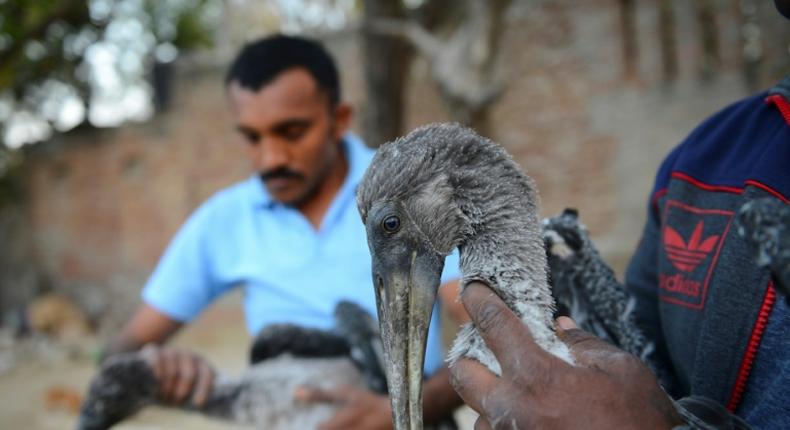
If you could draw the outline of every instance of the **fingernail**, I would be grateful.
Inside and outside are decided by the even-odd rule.
[[[574,329],[578,328],[574,321],[570,318],[562,316],[557,319],[556,322],[558,326],[561,330],[567,330]]]

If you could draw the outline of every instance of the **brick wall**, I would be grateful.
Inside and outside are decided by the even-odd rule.
[[[577,207],[606,254],[620,271],[639,237],[646,197],[653,174],[663,155],[703,117],[746,93],[733,73],[724,73],[714,84],[699,85],[690,66],[682,71],[682,79],[671,89],[657,84],[657,54],[645,56],[641,63],[643,81],[620,82],[616,10],[611,1],[569,7],[546,2],[513,9],[504,38],[507,92],[493,110],[494,139],[505,145],[538,182],[546,214],[556,213],[566,206]],[[95,314],[112,314],[121,319],[137,301],[137,292],[173,234],[192,210],[215,191],[249,175],[243,144],[236,140],[226,110],[222,82],[222,67],[180,63],[170,109],[144,124],[132,124],[113,130],[79,129],[27,150],[27,221],[30,225],[33,261],[52,286],[76,295]],[[424,62],[416,61],[408,93],[408,128],[446,118]],[[364,109],[358,48],[353,34],[333,37],[328,43],[341,62],[345,95],[358,109]],[[640,23],[649,27],[654,20],[651,9],[640,9]],[[686,47],[680,64],[693,64],[694,47]],[[649,33],[640,41],[644,51],[657,50]]]

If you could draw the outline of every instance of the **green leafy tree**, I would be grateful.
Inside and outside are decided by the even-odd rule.
[[[20,140],[38,140],[47,137],[53,130],[64,130],[85,121],[91,104],[97,100],[97,94],[107,89],[102,77],[114,74],[113,79],[120,86],[142,84],[157,55],[171,60],[176,52],[208,45],[213,41],[212,28],[220,0],[89,0],[0,0],[0,130],[5,144],[19,145]],[[29,129],[27,134],[9,136],[9,129],[13,126]],[[102,59],[106,68],[97,71],[96,61],[88,61],[91,54]],[[71,107],[69,118],[63,118],[66,107]]]

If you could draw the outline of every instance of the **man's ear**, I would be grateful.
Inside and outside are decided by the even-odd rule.
[[[333,112],[335,125],[334,130],[336,142],[342,138],[350,127],[353,116],[353,109],[350,104],[341,102],[334,108]]]

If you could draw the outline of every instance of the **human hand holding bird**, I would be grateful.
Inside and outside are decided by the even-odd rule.
[[[166,403],[174,405],[179,405],[190,399],[198,407],[203,406],[209,396],[216,376],[215,372],[207,360],[196,353],[185,349],[150,344],[142,349],[141,353],[151,367],[158,382],[160,398]]]
[[[453,385],[467,404],[481,414],[475,429],[516,428],[566,429],[585,428],[615,428],[668,429],[683,423],[670,399],[661,389],[649,369],[635,357],[577,328],[571,319],[563,318],[558,319],[558,337],[568,345],[576,360],[575,366],[569,364],[546,351],[536,344],[529,329],[505,304],[502,300],[482,283],[474,282],[468,285],[462,296],[463,303],[484,340],[502,366],[502,376],[497,377],[481,364],[468,358],[461,359],[451,367]]]
[[[365,389],[356,387],[344,386],[332,390],[310,387],[301,387],[295,392],[294,396],[297,401],[307,403],[329,403],[340,407],[330,419],[319,426],[318,430],[392,430],[391,408],[388,397]]]

